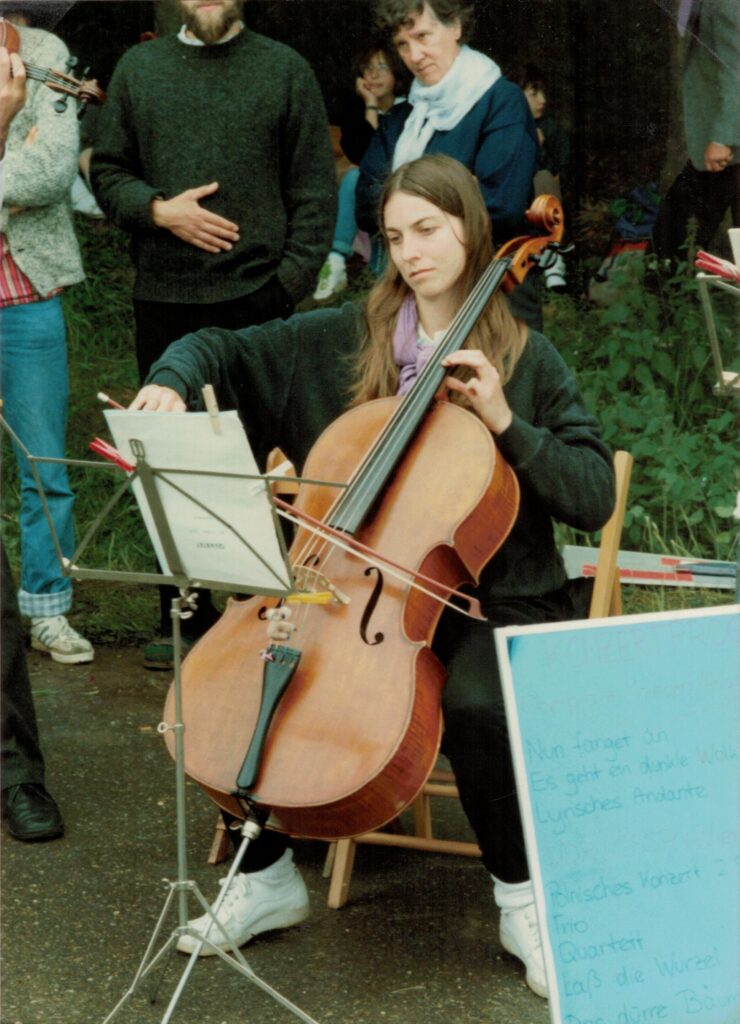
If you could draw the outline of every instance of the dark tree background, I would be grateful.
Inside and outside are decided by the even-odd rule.
[[[675,165],[680,158],[681,132],[676,120],[675,27],[655,0],[477,0],[477,28],[471,44],[492,56],[512,78],[523,62],[535,62],[547,76],[549,107],[570,133],[574,153],[572,191],[577,203],[615,198],[636,184],[659,179],[667,162]],[[251,28],[292,45],[310,62],[322,87],[330,118],[335,114],[342,91],[352,87],[352,56],[371,29],[368,0],[247,0],[244,17]],[[76,3],[37,3],[32,6],[48,12],[47,26],[54,28],[105,87],[120,55],[147,31],[168,32],[179,25],[176,0],[82,0]]]

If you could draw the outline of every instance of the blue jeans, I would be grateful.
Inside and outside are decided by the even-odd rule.
[[[358,230],[355,218],[355,194],[357,182],[359,178],[359,168],[353,167],[346,172],[340,183],[338,191],[338,210],[332,246],[332,250],[346,257],[352,256],[354,240]]]
[[[68,383],[65,326],[60,298],[56,298],[0,309],[1,368],[5,418],[32,456],[64,458],[68,397]],[[46,616],[66,613],[70,609],[72,596],[71,581],[62,575],[51,533],[28,461],[14,444],[21,488],[21,507],[20,518],[22,567],[19,606],[23,615]],[[74,552],[73,499],[65,465],[36,463],[62,553],[70,558]]]
[[[330,249],[347,257],[352,256],[354,241],[358,228],[355,217],[355,194],[360,171],[358,167],[353,167],[345,175],[340,183],[338,193],[338,211],[333,243]],[[369,263],[370,269],[375,277],[381,276],[385,269],[386,261],[385,249],[381,236],[377,234],[371,238],[371,254]]]

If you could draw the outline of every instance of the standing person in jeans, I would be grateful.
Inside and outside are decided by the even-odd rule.
[[[135,268],[134,304],[137,361],[141,380],[171,341],[206,326],[236,329],[291,315],[296,303],[312,290],[331,243],[336,211],[336,182],[327,119],[319,87],[309,65],[293,49],[249,30],[242,21],[243,0],[219,0],[206,6],[196,0],[179,0],[184,23],[178,33],[135,46],[124,55],[116,68],[99,121],[90,174],[98,203],[117,225],[132,233]],[[207,592],[201,592],[197,613],[184,624],[184,639],[195,640],[218,617]],[[171,642],[164,638],[145,649],[145,665],[168,669],[172,658]],[[171,590],[162,590],[161,632],[169,637]]]
[[[0,782],[2,786],[2,816],[6,819],[9,834],[23,841],[51,840],[63,834],[63,822],[57,805],[44,786],[44,764],[39,745],[34,706],[26,662],[22,629],[10,566],[0,536],[0,627],[2,663],[0,674],[0,710],[2,714],[2,750],[0,762]],[[24,66],[18,54],[9,54],[5,47],[0,47],[0,204],[4,195],[4,152],[10,125],[26,102],[26,79]]]
[[[34,456],[64,458],[68,397],[66,334],[60,295],[64,288],[83,280],[84,274],[68,201],[71,184],[77,171],[79,136],[74,104],[59,114],[54,108],[55,96],[40,82],[27,82],[27,100],[8,130],[3,165],[5,191],[0,222],[0,335],[2,339],[2,383],[4,416],[21,441]],[[16,448],[21,487],[20,519],[22,571],[18,598],[21,614],[31,617],[31,644],[57,661],[69,664],[90,662],[94,656],[92,645],[69,625],[66,616],[72,605],[72,582],[62,574],[52,536],[28,461]],[[74,551],[73,498],[65,465],[38,463],[37,468],[63,556],[71,557]],[[17,21],[24,60],[42,67],[64,68],[69,53],[64,43],[49,32],[28,26],[26,14],[7,12],[8,20]]]

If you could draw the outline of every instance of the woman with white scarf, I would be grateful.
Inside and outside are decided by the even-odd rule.
[[[459,0],[375,0],[375,18],[379,28],[389,33],[401,59],[414,77],[407,102],[399,103],[387,114],[372,140],[361,163],[356,196],[356,218],[359,226],[371,234],[377,233],[377,205],[383,185],[391,170],[426,153],[444,153],[462,162],[476,177],[489,213],[496,246],[527,230],[523,216],[532,198],[532,181],[536,168],[537,142],[535,125],[522,90],[503,76],[496,62],[465,44],[472,28],[473,5]],[[542,324],[538,300],[518,289],[516,313],[536,328]]]

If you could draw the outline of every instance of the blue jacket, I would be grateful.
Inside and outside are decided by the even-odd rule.
[[[497,80],[452,130],[433,134],[425,152],[446,154],[459,160],[477,177],[491,218],[494,242],[500,245],[525,230],[524,213],[532,197],[532,181],[535,173],[538,148],[534,121],[523,93],[515,84],[502,77]],[[360,164],[360,176],[356,192],[356,218],[359,226],[371,233],[377,232],[377,209],[383,184],[391,168],[394,149],[412,109],[407,101],[393,107],[382,120]]]

